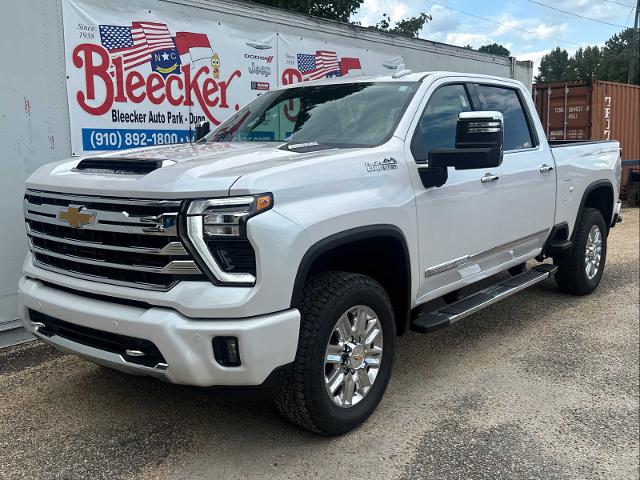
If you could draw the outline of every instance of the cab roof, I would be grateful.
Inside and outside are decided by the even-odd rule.
[[[421,82],[427,77],[436,76],[434,77],[468,76],[480,79],[490,79],[495,80],[517,82],[516,80],[496,76],[480,74],[448,71],[432,71],[430,72],[414,72],[394,78],[391,73],[387,75],[371,75],[338,77],[321,79],[312,81],[304,82],[304,86],[325,85],[357,83],[380,82],[400,83],[415,82]],[[290,85],[279,88],[289,88],[302,86],[302,83],[295,83]]]

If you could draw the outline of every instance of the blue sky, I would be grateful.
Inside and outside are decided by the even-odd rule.
[[[476,0],[438,0],[434,3],[426,0],[365,0],[361,9],[351,18],[365,25],[375,24],[385,12],[394,20],[413,16],[422,12],[431,13],[434,19],[426,25],[419,36],[426,39],[463,46],[469,44],[475,48],[494,42],[503,44],[520,60],[533,60],[536,75],[540,59],[546,53],[557,46],[566,49],[571,55],[579,46],[594,45],[602,46],[609,37],[624,28],[607,24],[633,26],[635,0],[511,0],[496,1]],[[606,23],[600,23],[565,14],[539,5],[544,4]],[[490,23],[467,14],[483,17],[498,23]]]

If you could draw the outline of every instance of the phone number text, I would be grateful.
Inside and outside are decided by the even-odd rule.
[[[178,143],[185,143],[191,141],[192,133],[188,130],[152,130],[138,129],[134,130],[128,129],[95,129],[83,128],[82,133],[83,151],[100,150],[113,150],[158,145],[164,145]]]

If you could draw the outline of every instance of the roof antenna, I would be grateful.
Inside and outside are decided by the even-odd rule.
[[[405,64],[402,57],[395,57],[384,63],[383,62],[383,66],[388,69],[394,70],[394,73],[392,74],[392,78],[399,78],[407,75],[413,72],[405,68]]]

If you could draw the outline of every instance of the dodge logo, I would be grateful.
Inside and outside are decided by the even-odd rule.
[[[69,207],[58,212],[57,216],[58,220],[67,222],[72,228],[81,228],[85,225],[93,224],[95,222],[96,212],[84,212],[85,206],[76,207],[70,206]]]

